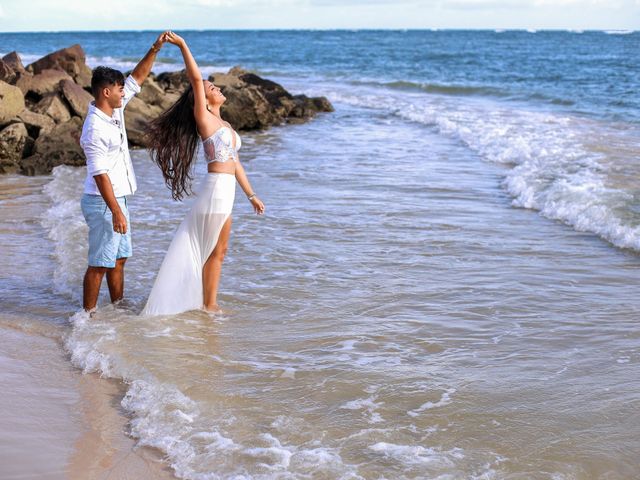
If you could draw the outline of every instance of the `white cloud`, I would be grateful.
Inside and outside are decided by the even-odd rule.
[[[196,7],[227,7],[240,6],[247,3],[247,1],[237,0],[192,0],[186,4],[189,6]]]
[[[237,7],[260,6],[267,6],[276,7],[287,4],[293,5],[302,3],[298,0],[188,0],[185,5],[193,7]]]
[[[583,8],[595,7],[604,9],[611,8],[617,9],[624,8],[634,9],[640,4],[640,0],[439,0],[439,7],[447,9],[468,9],[472,10],[483,9],[525,9],[541,7],[549,7],[559,9],[566,7],[585,7]]]
[[[440,7],[447,9],[476,10],[501,9],[506,9],[527,7],[526,2],[525,2],[524,6],[522,1],[514,0],[442,0],[440,3]]]
[[[60,3],[49,0],[0,0],[0,31],[85,30],[191,29],[248,28],[510,28],[640,29],[640,0],[109,0],[109,9],[102,8],[104,0],[66,0]]]
[[[630,3],[623,0],[534,0],[532,3],[536,6],[551,6],[555,7],[574,6],[582,6],[587,7],[591,6],[612,7],[619,7],[626,3]]]

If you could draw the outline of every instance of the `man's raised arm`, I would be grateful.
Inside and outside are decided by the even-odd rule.
[[[139,86],[142,84],[150,73],[157,54],[165,42],[166,30],[157,39],[149,50],[137,65],[132,72],[131,75]]]

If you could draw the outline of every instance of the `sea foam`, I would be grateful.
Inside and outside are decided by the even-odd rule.
[[[503,186],[512,197],[513,206],[537,210],[544,216],[570,225],[577,230],[595,233],[616,246],[640,251],[640,217],[633,212],[634,192],[612,181],[610,174],[611,157],[622,157],[625,152],[632,152],[637,144],[640,132],[619,131],[616,127],[573,114],[533,109],[521,104],[474,98],[466,98],[418,93],[364,89],[356,95],[334,84],[330,97],[332,101],[385,111],[394,116],[433,128],[442,134],[459,140],[485,160],[505,167]],[[603,149],[608,145],[614,145],[620,151]]]

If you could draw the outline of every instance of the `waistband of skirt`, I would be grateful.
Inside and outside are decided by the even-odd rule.
[[[226,173],[220,172],[207,172],[207,174],[205,178],[206,180],[223,179],[221,180],[235,181],[235,174]]]

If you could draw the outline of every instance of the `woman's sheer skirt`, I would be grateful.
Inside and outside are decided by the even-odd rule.
[[[203,303],[202,269],[217,244],[221,229],[231,214],[234,201],[236,182],[234,175],[221,173],[209,173],[203,180],[194,203],[189,212],[178,228],[160,268],[142,315],[158,315],[173,314],[201,308]]]

